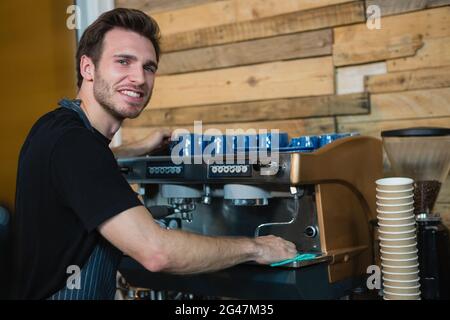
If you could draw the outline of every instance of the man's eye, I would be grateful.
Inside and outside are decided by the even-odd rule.
[[[145,70],[150,72],[154,73],[156,72],[156,68],[152,66],[151,66],[144,67]]]
[[[128,65],[128,61],[123,59],[119,60],[118,59],[118,63],[120,63],[122,65]]]

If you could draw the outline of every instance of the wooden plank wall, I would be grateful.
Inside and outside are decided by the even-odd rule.
[[[293,136],[330,132],[358,131],[363,134],[379,137],[382,130],[415,126],[450,126],[450,0],[221,0],[116,0],[116,6],[141,9],[156,19],[161,27],[163,54],[160,63],[153,96],[149,106],[139,118],[125,122],[122,132],[124,143],[144,137],[150,129],[161,126],[191,128],[195,120],[202,120],[204,129],[249,128],[277,128]],[[446,180],[436,206],[450,226],[450,179]],[[381,29],[369,28],[366,22],[372,14],[366,8],[377,5],[381,13]]]

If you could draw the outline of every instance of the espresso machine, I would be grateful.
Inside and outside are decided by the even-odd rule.
[[[318,136],[304,136],[288,140],[287,134],[279,134],[210,136],[190,134],[175,139],[171,147],[171,155],[148,156],[118,159],[119,166],[127,181],[134,186],[143,203],[163,228],[175,228],[210,236],[240,236],[255,237],[272,234],[295,243],[299,252],[312,254],[313,258],[277,266],[260,265],[250,262],[212,273],[183,276],[149,272],[128,256],[123,258],[118,270],[133,288],[151,288],[167,299],[169,293],[187,293],[203,297],[227,297],[249,299],[337,299],[350,296],[355,290],[366,287],[367,267],[374,264],[374,237],[373,222],[376,218],[374,181],[382,177],[382,145],[380,139],[352,134],[329,134]]]
[[[417,241],[419,261],[419,271],[421,290],[421,298],[426,300],[445,299],[450,299],[450,247],[449,230],[442,222],[438,212],[434,212],[434,206],[442,185],[448,176],[450,168],[450,128],[439,128],[418,127],[381,132],[383,144],[389,160],[396,175],[411,178],[415,181],[414,186],[414,209],[417,225]]]

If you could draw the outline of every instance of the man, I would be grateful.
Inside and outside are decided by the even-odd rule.
[[[217,270],[248,261],[266,264],[293,257],[296,253],[295,245],[277,237],[267,236],[254,239],[233,237],[208,237],[175,230],[162,229],[153,219],[151,213],[140,202],[121,174],[108,144],[125,118],[137,118],[150,100],[159,58],[158,27],[150,17],[137,10],[115,9],[100,16],[82,35],[77,53],[78,82],[79,92],[76,100],[63,100],[59,108],[43,116],[32,128],[21,150],[18,171],[14,228],[14,297],[21,299],[112,299],[114,295],[116,270],[122,252],[129,255],[150,271],[186,274]],[[113,151],[118,155],[136,156],[144,154],[159,146],[170,133],[159,131],[139,142]]]

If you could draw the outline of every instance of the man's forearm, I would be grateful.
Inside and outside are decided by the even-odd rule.
[[[150,147],[145,143],[142,141],[138,141],[136,142],[135,142],[120,146],[111,148],[112,151],[115,157],[131,157],[140,156],[145,154],[149,152]]]
[[[138,141],[133,142],[122,146],[111,148],[113,152],[116,157],[131,157],[144,155],[149,153],[159,148],[167,147],[169,139],[171,136],[169,129],[161,129],[155,130],[146,137]]]
[[[237,237],[213,237],[195,234],[179,230],[172,230],[163,228],[155,222],[148,210],[143,206],[138,206],[124,211],[103,223],[99,228],[100,233],[117,248],[126,254],[132,257],[140,263],[148,270],[154,272],[168,272],[182,274],[209,272],[225,268],[241,263],[249,261],[266,264],[285,259],[292,258],[297,252],[295,244],[273,236],[264,236],[255,238]]]
[[[178,230],[169,230],[165,232],[164,238],[168,241],[163,246],[168,258],[168,262],[161,271],[179,274],[189,274],[203,272],[210,272],[230,267],[240,263],[255,260],[258,254],[258,247],[255,241],[251,238],[237,237],[212,237],[194,234]]]

